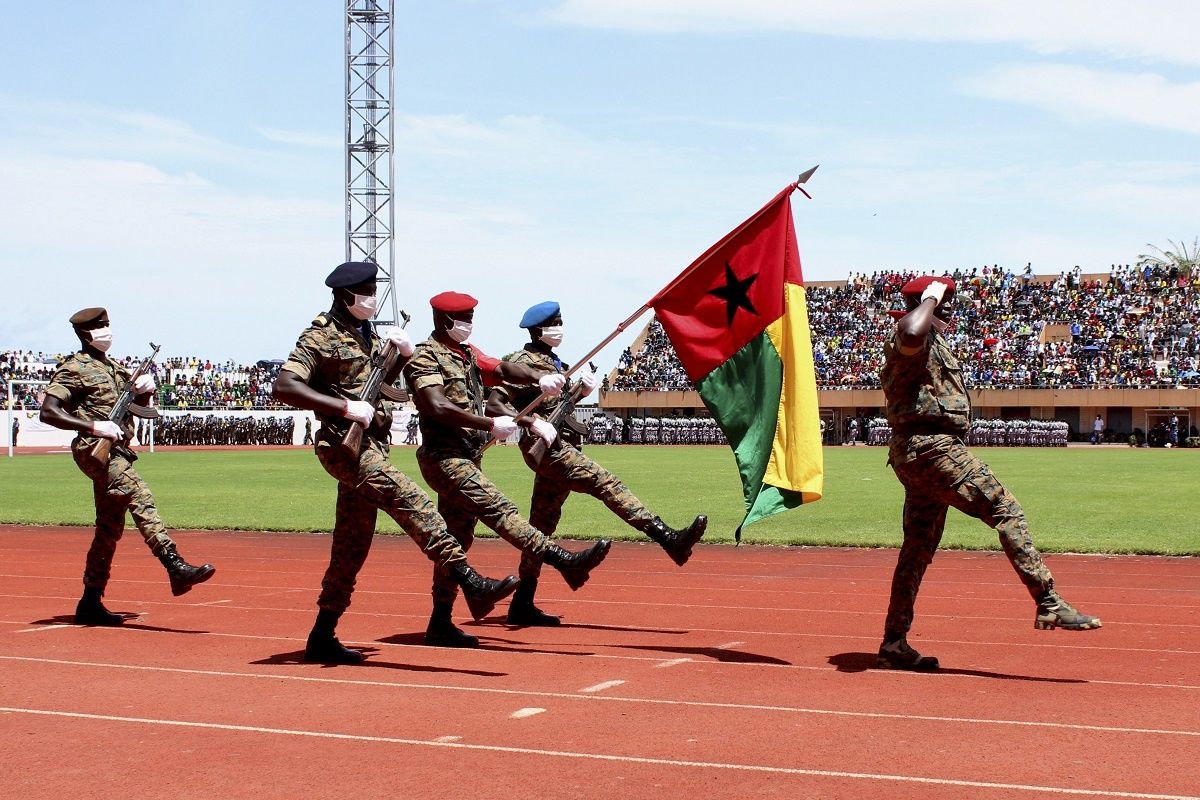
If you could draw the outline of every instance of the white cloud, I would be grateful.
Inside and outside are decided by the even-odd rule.
[[[1038,107],[1069,118],[1110,119],[1200,135],[1200,82],[1172,83],[1161,75],[1150,73],[1122,73],[1061,64],[1014,64],[998,67],[984,74],[960,81],[960,87],[969,93],[988,98]]]
[[[1200,65],[1200,54],[1190,33],[1200,28],[1200,5],[1188,0],[1145,0],[1141,2],[1095,2],[1091,0],[1011,0],[1002,3],[989,0],[747,0],[735,3],[724,0],[562,0],[543,12],[552,21],[580,26],[651,32],[693,32],[790,31],[833,36],[911,41],[1011,43],[1043,53],[1090,51],[1115,57],[1144,59],[1189,65]]]
[[[341,148],[343,144],[342,136],[326,132],[304,131],[294,131],[264,127],[258,127],[257,131],[261,136],[269,141],[281,144],[324,149]]]

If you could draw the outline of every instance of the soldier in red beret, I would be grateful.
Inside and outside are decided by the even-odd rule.
[[[1041,629],[1089,630],[1101,627],[1101,620],[1076,610],[1057,594],[1052,575],[1033,543],[1021,505],[984,464],[967,450],[963,440],[970,427],[971,408],[961,369],[943,335],[952,319],[955,282],[948,277],[925,276],[913,279],[901,288],[908,310],[899,313],[896,330],[884,346],[884,365],[880,375],[892,432],[888,462],[905,489],[902,544],[892,582],[890,602],[877,662],[880,667],[913,670],[937,670],[937,658],[921,655],[907,643],[906,636],[911,627],[915,601],[924,572],[932,560],[943,533],[947,509],[951,506],[996,528],[1004,551],[1036,604],[1035,627]]]
[[[548,394],[560,394],[566,379],[560,374],[544,374],[528,367],[490,357],[470,343],[476,299],[458,292],[444,292],[430,299],[435,330],[420,344],[403,370],[419,411],[422,443],[416,454],[423,476],[439,497],[438,507],[450,531],[466,551],[471,546],[476,521],[481,521],[524,553],[559,570],[572,590],[580,588],[609,551],[610,541],[602,539],[581,552],[566,551],[521,516],[513,503],[481,471],[482,452],[489,439],[504,440],[524,426],[545,437],[555,432],[553,426],[540,418],[526,418],[516,423],[517,409],[510,409],[508,414],[489,418],[485,413],[486,388],[505,381],[536,384]],[[452,623],[452,611],[458,588],[439,567],[433,578],[433,610],[424,641],[429,645],[448,647],[478,647],[478,639],[461,631]]]

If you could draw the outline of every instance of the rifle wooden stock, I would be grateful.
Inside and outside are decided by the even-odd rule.
[[[561,426],[568,414],[573,412],[575,406],[583,396],[584,390],[582,383],[577,383],[569,394],[546,419],[561,434]],[[549,448],[548,444],[539,436],[533,434],[536,438],[525,453],[530,461],[535,467],[540,464]]]
[[[399,354],[389,340],[380,353],[376,364],[369,375],[362,393],[361,400],[369,402],[373,407],[377,401],[383,387],[387,373],[394,367]],[[362,440],[366,427],[357,422],[351,422],[348,430],[342,439],[341,444],[342,449],[351,457],[357,458],[361,452]]]
[[[142,361],[130,377],[125,389],[121,393],[107,419],[124,428],[127,416],[131,413],[143,419],[155,419],[159,416],[157,410],[133,404],[133,385],[140,376],[145,373],[154,360],[162,346],[149,342],[153,352]],[[107,466],[111,456],[112,440],[100,436],[97,442],[89,451],[89,456],[102,466]]]

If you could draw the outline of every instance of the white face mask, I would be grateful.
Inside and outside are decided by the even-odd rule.
[[[358,320],[365,320],[373,316],[376,310],[377,304],[376,295],[360,295],[354,294],[355,301],[353,305],[348,306],[348,312]]]
[[[541,332],[540,340],[547,345],[553,348],[561,345],[563,340],[563,325],[549,326],[541,328]]]
[[[106,327],[91,330],[89,333],[90,339],[90,345],[101,353],[105,353],[110,349],[112,341],[111,331],[110,327]]]
[[[470,338],[473,328],[473,323],[457,320],[453,320],[453,327],[447,331],[447,336],[455,342],[460,344],[464,343]]]

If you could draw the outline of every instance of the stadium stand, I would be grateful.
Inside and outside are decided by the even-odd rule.
[[[965,378],[970,388],[1136,388],[1200,386],[1200,275],[1182,275],[1172,269],[1114,266],[1108,277],[1086,280],[1075,270],[1047,278],[990,267],[952,274],[959,285],[957,323],[949,338],[963,360]],[[886,311],[904,307],[898,290],[915,272],[878,272],[851,275],[844,286],[808,286],[807,302],[814,343],[814,365],[819,389],[878,389],[878,369],[882,359],[882,347],[894,325]],[[611,385],[615,391],[673,391],[692,389],[660,324],[653,321],[638,352],[624,352]]]

